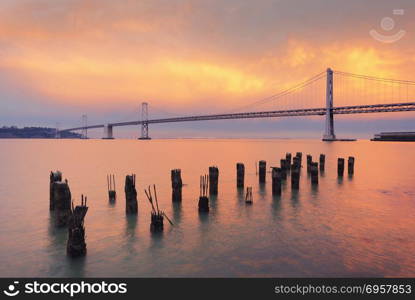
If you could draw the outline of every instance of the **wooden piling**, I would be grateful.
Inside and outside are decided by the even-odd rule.
[[[354,166],[355,158],[350,156],[349,158],[348,156],[348,173],[349,175],[353,175],[354,173]]]
[[[236,167],[237,177],[237,188],[243,188],[244,186],[245,168],[243,163],[237,163]]]
[[[291,186],[292,190],[297,190],[299,189],[300,173],[300,159],[298,156],[293,165],[292,164],[291,175]]]
[[[338,171],[338,175],[339,177],[343,177],[344,173],[344,165],[345,161],[344,158],[338,158],[338,165],[337,169]]]
[[[55,206],[54,189],[54,183],[63,181],[62,180],[62,174],[60,171],[52,172],[51,170],[50,175],[50,211],[51,211],[55,210]]]
[[[259,162],[259,183],[265,183],[266,181],[266,161],[262,160],[260,161]]]
[[[136,176],[137,175],[133,174],[132,175],[128,175],[126,176],[125,185],[126,208],[126,213],[129,214],[137,214],[138,208],[137,198],[136,183]]]
[[[172,201],[175,202],[181,202],[182,200],[182,189],[183,183],[182,185],[181,170],[179,169],[173,169],[175,170],[171,170],[172,191]]]
[[[287,166],[287,161],[285,159],[281,159],[280,162],[280,170],[281,178],[282,180],[286,180],[287,178],[287,170],[289,166]]]
[[[299,160],[299,166],[301,169],[302,165],[302,153],[301,152],[297,152],[296,155],[296,156]]]
[[[252,188],[253,187],[247,187],[246,191],[245,202],[247,204],[253,204]]]
[[[161,232],[163,231],[164,227],[164,217],[166,217],[168,221],[172,224],[172,223],[169,219],[164,212],[159,209],[158,199],[157,196],[156,187],[153,183],[154,200],[153,198],[152,189],[151,191],[151,186],[148,186],[148,190],[144,190],[148,200],[151,205],[152,211],[151,209],[151,214],[150,231],[154,233]]]
[[[324,171],[325,169],[325,156],[324,154],[320,154],[319,161],[320,171]]]
[[[272,195],[277,196],[281,195],[282,174],[282,172],[281,168],[277,168],[275,167],[273,168],[272,169]]]
[[[318,163],[316,162],[312,162],[311,161],[310,166],[311,184],[314,185],[318,185],[319,180],[319,176],[318,171],[319,171],[318,167]]]
[[[217,195],[218,193],[218,183],[219,171],[217,167],[216,166],[212,166],[210,167],[209,168],[209,195]]]
[[[312,157],[311,155],[307,155],[307,173],[310,173],[310,169],[312,161]]]
[[[53,196],[54,198],[55,215],[56,223],[55,221],[56,226],[60,227],[67,226],[69,221],[69,218],[71,214],[71,194],[69,186],[66,179],[65,182],[59,181],[61,182],[54,182]]]
[[[203,175],[205,176],[200,176],[200,194],[199,198],[198,207],[199,212],[209,212],[209,207],[208,188],[209,184],[208,175]]]
[[[81,205],[73,208],[73,203],[71,203],[71,208],[70,213],[68,230],[67,251],[68,256],[75,257],[79,257],[85,255],[87,251],[85,239],[85,234],[84,219],[88,210],[87,203],[87,197],[82,196]]]
[[[292,157],[291,153],[286,153],[286,161],[288,166],[291,166]]]
[[[107,175],[107,186],[108,190],[109,202],[115,202],[116,200],[116,192],[115,175],[113,174],[109,174],[111,175]]]

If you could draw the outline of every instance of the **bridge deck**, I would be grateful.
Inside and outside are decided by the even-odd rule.
[[[177,122],[200,121],[214,120],[235,119],[264,118],[284,117],[303,116],[326,115],[326,108],[311,108],[309,109],[281,110],[273,111],[251,112],[241,113],[219,114],[191,116],[155,119],[148,120],[148,124]],[[371,113],[392,112],[415,111],[415,102],[407,102],[405,103],[382,104],[372,105],[346,106],[333,108],[333,114],[354,114]],[[144,122],[140,121],[128,121],[130,122],[109,123],[108,125],[112,127],[140,125]],[[85,127],[78,127],[61,130],[60,132],[73,131],[85,129],[105,128],[105,124],[100,124],[98,125],[93,125]]]

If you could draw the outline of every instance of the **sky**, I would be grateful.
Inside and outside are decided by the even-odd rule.
[[[81,115],[88,114],[88,124],[133,120],[138,118],[140,102],[149,102],[149,118],[229,112],[245,107],[249,110],[279,109],[283,102],[292,105],[324,106],[325,96],[324,77],[312,89],[299,91],[299,95],[258,106],[249,105],[292,86],[324,71],[329,67],[335,70],[378,77],[415,80],[414,20],[415,4],[414,0],[351,0],[347,1],[333,0],[197,0],[182,1],[168,0],[135,1],[129,0],[1,0],[0,6],[0,125],[43,126],[66,128],[81,125]],[[322,117],[263,120],[215,121],[195,123],[159,125],[149,129],[153,136],[164,137],[321,137],[324,121]],[[379,131],[396,130],[415,130],[415,119],[412,113],[363,115],[336,117],[336,131],[346,135],[369,136]],[[335,104],[362,104],[380,101],[394,102],[409,98],[407,88],[400,86],[391,91],[394,100],[378,99],[379,86],[365,86],[335,78]],[[385,43],[372,37],[371,29],[386,37],[393,37],[404,29],[404,35],[392,43]],[[138,134],[139,128],[115,129],[120,136],[131,137]],[[102,132],[93,131],[92,135],[101,136]],[[366,94],[352,94],[357,89]],[[393,14],[399,8],[401,13]]]

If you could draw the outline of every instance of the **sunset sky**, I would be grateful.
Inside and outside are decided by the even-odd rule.
[[[1,0],[0,5],[0,125],[31,125],[54,126],[57,121],[62,128],[80,125],[82,113],[88,114],[89,123],[97,123],[132,120],[138,117],[139,104],[146,100],[150,106],[150,117],[214,113],[231,111],[283,90],[331,67],[336,70],[380,77],[415,80],[415,16],[415,2],[411,0],[351,0],[347,1],[335,0],[208,0],[202,1],[146,0]],[[277,136],[321,136],[323,124],[323,118],[279,120],[225,121],[156,126],[153,132],[160,137],[179,136]],[[369,135],[382,130],[415,130],[415,116],[411,114],[338,117],[337,130],[351,136],[356,131]],[[369,33],[373,29],[388,37],[404,29],[406,33],[403,38],[393,43],[384,43],[374,40]],[[396,27],[386,32],[381,26],[381,19],[391,16]],[[404,15],[393,15],[393,9],[404,9]],[[137,134],[137,129],[129,128],[123,135]],[[362,104],[375,99],[358,99]],[[319,106],[324,106],[324,94]]]

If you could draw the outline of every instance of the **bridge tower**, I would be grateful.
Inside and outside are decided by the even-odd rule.
[[[88,122],[88,118],[86,114],[82,115],[82,126],[81,139],[88,139],[88,128],[87,130]]]
[[[333,105],[333,70],[329,68],[327,70],[327,76],[326,97],[326,113],[325,128],[325,132],[323,136],[323,141],[335,141],[336,137],[334,131],[334,126]]]
[[[149,133],[148,128],[148,104],[147,102],[143,102],[141,108],[141,137],[138,139],[143,140],[149,140],[151,139],[148,134]]]

